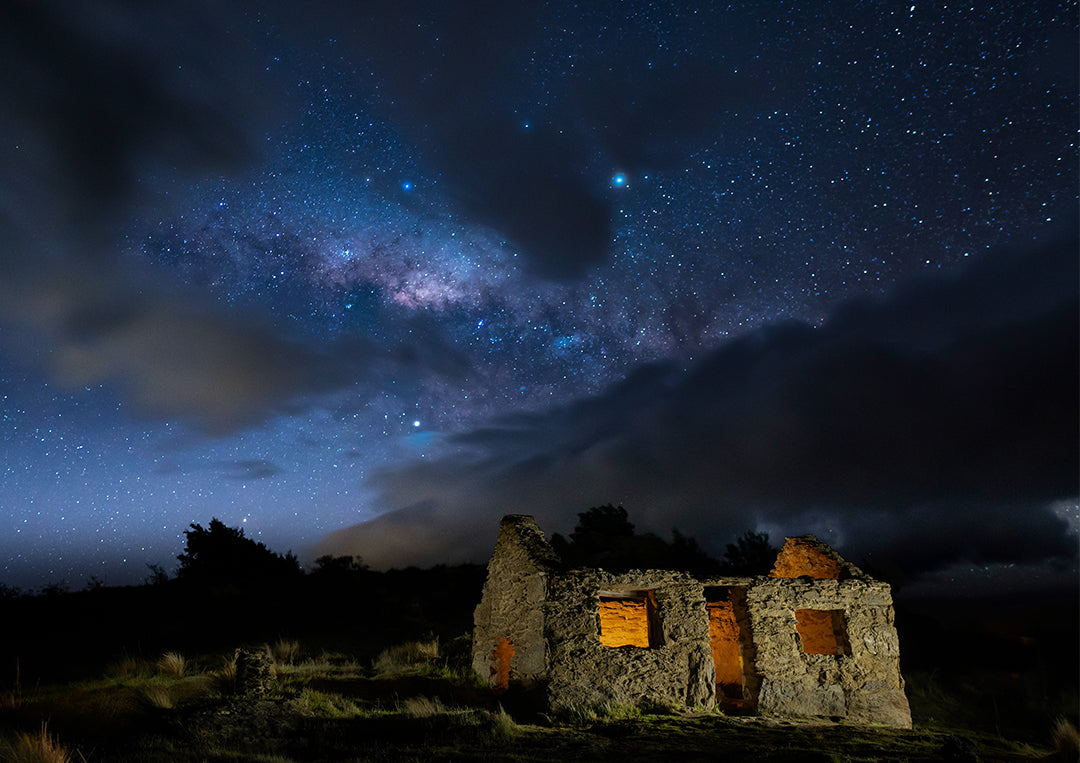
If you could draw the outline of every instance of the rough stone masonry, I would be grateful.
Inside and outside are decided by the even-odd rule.
[[[552,711],[614,704],[714,708],[774,716],[834,718],[853,722],[911,728],[910,712],[899,667],[899,651],[890,586],[872,578],[811,535],[787,539],[769,576],[698,578],[682,571],[638,570],[615,574],[598,568],[569,569],[556,554],[531,516],[511,515],[503,519],[480,602],[474,614],[473,667],[498,691],[537,691]]]

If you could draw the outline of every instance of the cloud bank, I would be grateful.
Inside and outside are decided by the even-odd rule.
[[[378,479],[378,504],[392,509],[374,520],[337,532],[324,541],[322,551],[359,554],[376,566],[485,559],[490,550],[500,514],[533,513],[548,531],[569,531],[581,510],[608,502],[624,504],[640,526],[666,535],[673,526],[697,536],[716,552],[745,529],[762,528],[777,533],[817,532],[856,558],[868,559],[904,578],[940,568],[960,557],[974,563],[1038,561],[1075,555],[1075,541],[1050,503],[1077,495],[1078,327],[1076,236],[1071,233],[1026,248],[989,255],[962,272],[912,282],[883,300],[846,303],[819,329],[796,323],[772,325],[725,345],[686,370],[669,363],[644,366],[602,394],[541,413],[502,417],[450,439],[441,457],[385,470]]]

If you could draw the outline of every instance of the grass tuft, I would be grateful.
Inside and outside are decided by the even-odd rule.
[[[141,688],[141,695],[144,702],[150,707],[161,710],[171,710],[176,706],[172,695],[168,688],[161,686],[149,685]]]
[[[275,665],[290,665],[295,663],[300,651],[300,646],[298,641],[279,638],[275,643],[266,645],[266,651],[268,656]]]
[[[573,725],[588,725],[601,721],[640,720],[646,713],[646,709],[638,705],[627,703],[614,702],[609,700],[601,703],[576,705],[563,708],[554,714],[556,719],[565,721]],[[649,708],[660,712],[663,708]]]
[[[237,668],[235,656],[230,659],[225,661],[221,667],[211,672],[210,676],[213,689],[223,695],[232,695],[236,693],[237,687]]]
[[[447,709],[437,697],[431,697],[418,696],[406,698],[402,701],[401,706],[403,712],[410,717],[419,719],[422,718],[428,718],[446,713]]]
[[[160,672],[168,676],[178,678],[183,677],[186,666],[186,662],[184,656],[177,652],[165,652],[158,661],[157,665]]]
[[[374,670],[377,675],[384,676],[426,672],[431,669],[433,663],[439,656],[439,643],[437,638],[427,641],[413,641],[407,642],[387,648],[379,654],[374,663]]]
[[[491,714],[492,720],[491,734],[496,740],[503,741],[511,739],[519,735],[521,730],[516,722],[504,708],[500,704],[497,711]]]
[[[4,758],[12,763],[71,763],[73,759],[73,754],[59,742],[56,737],[48,733],[47,724],[43,723],[39,733],[20,733]]]
[[[364,716],[365,712],[352,699],[336,694],[328,693],[309,688],[304,688],[292,703],[300,712],[322,718],[338,720],[354,718]]]
[[[1063,760],[1075,760],[1080,759],[1080,733],[1077,728],[1069,719],[1061,717],[1056,722],[1052,730],[1051,735],[1055,751]]]
[[[136,676],[142,672],[143,664],[135,658],[130,656],[126,656],[106,666],[105,671],[106,676],[121,679],[128,679]]]

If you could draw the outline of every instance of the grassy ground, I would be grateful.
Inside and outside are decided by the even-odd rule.
[[[653,714],[626,707],[584,711],[556,720],[529,710],[522,698],[493,696],[464,668],[464,643],[439,644],[432,640],[402,644],[367,660],[333,652],[308,653],[296,642],[282,641],[265,647],[275,673],[263,694],[238,694],[235,666],[227,653],[200,655],[164,654],[154,659],[122,659],[108,666],[100,677],[73,683],[12,688],[0,695],[0,760],[158,762],[215,761],[460,761],[465,760],[558,761],[836,761],[1037,760],[1051,754],[1054,743],[1050,721],[1037,741],[1018,741],[998,731],[952,723],[932,716],[952,714],[949,702],[964,702],[931,681],[917,684],[910,693],[917,727],[912,731],[728,716],[719,713]]]

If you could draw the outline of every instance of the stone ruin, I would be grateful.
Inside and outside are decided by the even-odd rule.
[[[474,613],[473,668],[497,691],[517,689],[539,693],[552,712],[617,704],[723,709],[779,717],[816,717],[910,729],[911,716],[899,667],[899,650],[890,586],[871,577],[811,535],[787,539],[769,575],[750,577],[718,576],[700,578],[678,571],[645,569],[613,574],[597,568],[567,569],[531,516],[504,516],[480,602]]]
[[[263,696],[272,690],[276,683],[276,678],[273,662],[265,650],[238,648],[235,653],[234,659],[235,669],[235,689],[238,694]]]

